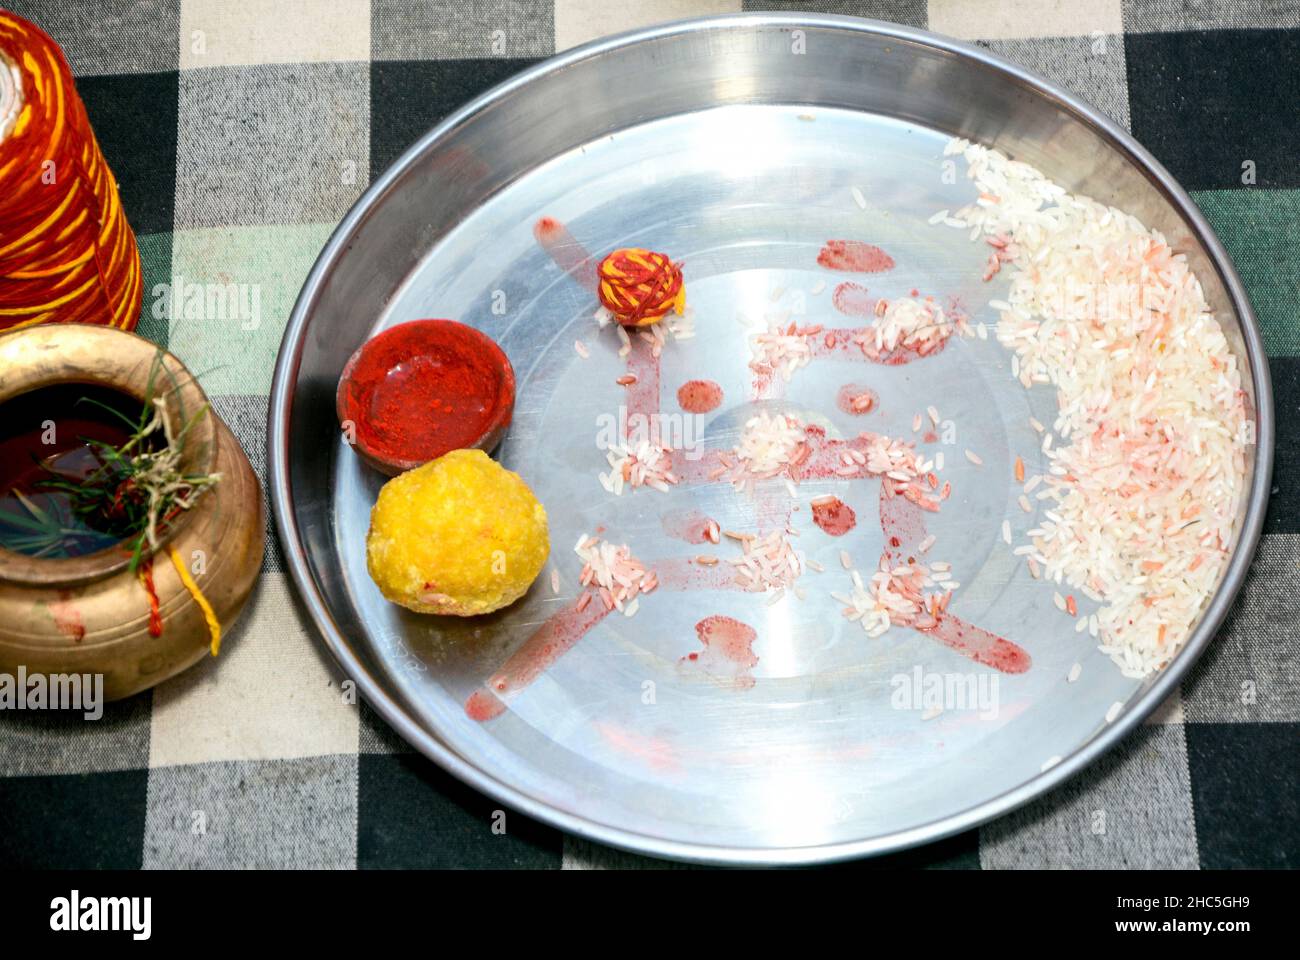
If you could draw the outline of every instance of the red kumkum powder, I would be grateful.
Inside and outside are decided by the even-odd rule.
[[[406,470],[439,457],[452,450],[476,447],[489,450],[510,425],[514,400],[514,373],[507,358],[498,345],[476,329],[452,320],[417,320],[392,327],[364,344],[348,363],[340,382],[337,402],[340,421],[354,424],[356,449],[373,464]]]
[[[817,259],[818,264],[829,269],[853,272],[876,273],[890,270],[895,266],[895,262],[889,254],[877,246],[854,240],[828,240],[819,252]]]
[[[830,536],[841,536],[852,530],[856,523],[856,516],[852,508],[835,496],[812,503],[812,516],[815,524]]]
[[[691,380],[684,383],[677,391],[679,405],[685,411],[691,413],[707,413],[721,406],[724,395],[722,387],[712,380]]]

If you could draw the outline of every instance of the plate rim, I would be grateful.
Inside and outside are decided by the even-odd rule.
[[[1097,108],[1036,73],[971,44],[917,28],[852,16],[794,13],[735,13],[670,21],[597,39],[553,56],[523,70],[466,103],[417,139],[364,191],[333,231],[307,276],[288,319],[276,360],[267,411],[267,480],[278,539],[295,591],[311,618],[317,636],[368,703],[402,738],[448,773],[495,800],[558,829],[586,839],[648,856],[715,865],[785,866],[829,863],[899,851],[946,838],[997,818],[1058,787],[1121,742],[1170,696],[1216,635],[1240,589],[1258,547],[1269,496],[1274,455],[1274,406],[1266,349],[1249,298],[1226,249],[1187,192],[1136,139]],[[788,847],[756,847],[684,842],[627,829],[564,811],[524,792],[469,761],[411,718],[398,697],[356,657],[315,584],[294,516],[288,454],[294,381],[307,319],[327,273],[370,208],[423,153],[477,113],[533,80],[611,50],[678,34],[739,28],[752,30],[822,28],[867,34],[914,43],[961,57],[1006,74],[1092,126],[1105,136],[1158,186],[1191,227],[1221,279],[1238,318],[1254,385],[1257,427],[1255,467],[1241,533],[1217,591],[1184,648],[1118,720],[1056,764],[1014,788],[942,818],[876,836],[824,844]]]

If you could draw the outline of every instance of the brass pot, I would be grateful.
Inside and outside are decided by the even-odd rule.
[[[164,351],[153,392],[162,398],[174,433],[181,431],[182,419],[204,410],[182,439],[182,469],[187,473],[219,473],[222,477],[171,523],[151,560],[162,625],[159,636],[150,633],[149,598],[124,549],[118,546],[75,558],[35,558],[0,548],[0,671],[14,675],[22,665],[29,674],[103,674],[105,699],[120,699],[152,686],[190,666],[209,652],[210,634],[204,613],[176,570],[169,552],[174,547],[224,629],[234,621],[251,592],[264,556],[264,517],[259,481],[231,431],[210,408],[196,380],[176,357]],[[69,383],[102,385],[145,402],[159,347],[140,337],[112,328],[84,325],[47,325],[0,334],[0,404],[35,389]]]

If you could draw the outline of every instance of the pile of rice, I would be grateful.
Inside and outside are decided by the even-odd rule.
[[[795,417],[783,414],[771,415],[762,409],[757,415],[747,420],[741,433],[739,444],[731,451],[735,459],[723,459],[722,463],[727,467],[726,476],[738,491],[751,487],[755,481],[782,476],[793,489],[793,470],[807,459],[811,452],[804,425]],[[796,495],[792,488],[791,495]]]
[[[891,567],[887,556],[882,556],[877,570],[866,583],[857,569],[849,570],[853,585],[850,594],[832,592],[832,597],[845,605],[842,612],[847,619],[860,623],[869,636],[874,638],[882,635],[893,625],[911,626],[922,630],[934,627],[950,601],[952,593],[960,584],[951,580],[950,565],[942,562],[929,565],[916,561]]]
[[[853,337],[868,358],[878,359],[898,349],[913,350],[918,356],[926,356],[941,347],[956,329],[952,321],[932,298],[901,297],[888,301],[877,301],[875,313],[877,318],[871,327],[857,333]]]
[[[593,535],[583,534],[575,545],[574,551],[584,562],[579,579],[581,586],[595,592],[584,592],[577,603],[578,610],[584,609],[594,596],[598,596],[607,609],[616,609],[626,616],[634,616],[639,606],[639,595],[653,591],[658,585],[657,575],[631,554],[628,545],[616,545]]]
[[[1009,298],[992,303],[1001,313],[997,339],[1014,353],[1013,368],[1024,386],[1050,382],[1058,391],[1059,414],[1043,447],[1051,465],[1038,495],[1047,505],[1044,522],[1030,532],[1032,553],[1050,580],[1068,583],[1099,603],[1100,646],[1129,677],[1142,677],[1164,666],[1182,645],[1221,576],[1244,487],[1248,420],[1238,365],[1183,255],[1174,255],[1164,237],[1123,212],[1068,193],[1032,167],[965,140],[953,140],[945,154],[963,154],[980,193],[977,202],[942,221],[984,239],[1012,279]]]
[[[899,439],[881,435],[870,435],[867,440],[865,452],[860,460],[870,473],[881,477],[886,496],[902,496],[929,512],[938,512],[940,501],[947,498],[951,487],[946,483],[941,491],[934,460],[919,458],[913,445]],[[858,454],[858,450],[850,450],[847,456]]]
[[[945,481],[941,488],[938,476],[935,472],[939,468],[935,459],[921,459],[913,445],[902,440],[884,435],[863,432],[841,450],[839,464],[832,469],[836,477],[855,478],[865,474],[881,477],[886,497],[901,496],[930,512],[939,512],[941,501],[947,499],[951,491],[951,484]]]
[[[774,374],[789,382],[796,371],[808,365],[812,359],[813,337],[824,330],[820,324],[801,328],[792,323],[769,322],[767,330],[754,335],[750,339],[751,360],[749,366],[756,373],[763,375]]]
[[[794,549],[787,537],[786,531],[775,530],[762,537],[746,537],[742,539],[743,554],[738,558],[729,558],[725,561],[735,566],[737,579],[743,589],[755,592],[770,590],[778,591],[770,600],[778,600],[785,587],[793,585],[803,572],[803,559],[800,553]]]
[[[660,321],[634,331],[642,340],[649,344],[653,357],[659,358],[670,334],[675,341],[695,338],[694,311],[689,305],[681,316],[672,312]],[[627,327],[616,323],[613,314],[606,308],[601,306],[594,312],[593,317],[600,329],[613,325],[620,341],[619,357],[626,357],[631,351],[631,335]]]
[[[606,455],[610,471],[598,474],[599,483],[607,491],[617,496],[622,495],[625,489],[647,486],[662,492],[668,492],[669,486],[678,483],[679,479],[671,470],[672,448],[642,440],[635,448],[619,445],[612,447]]]

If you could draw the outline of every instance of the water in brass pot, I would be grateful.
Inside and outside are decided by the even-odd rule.
[[[0,405],[0,546],[28,556],[58,558],[81,556],[114,546],[138,530],[134,518],[141,508],[139,491],[133,490],[119,453],[137,435],[145,421],[145,409],[139,401],[123,392],[96,385],[69,383],[32,390]],[[151,436],[135,440],[148,450],[155,438]]]

